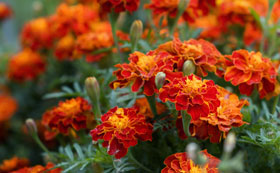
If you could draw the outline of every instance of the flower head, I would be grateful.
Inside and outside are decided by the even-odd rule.
[[[44,60],[38,53],[33,51],[30,49],[26,48],[11,58],[9,62],[8,69],[8,77],[12,80],[18,81],[19,82],[23,82],[27,80],[32,80],[45,71],[45,68],[46,64]]]
[[[60,168],[51,169],[52,168],[55,166],[54,164],[49,162],[46,166],[38,165],[31,167],[26,167],[16,170],[10,173],[40,173],[44,172],[53,173],[61,173],[62,171],[62,169]],[[49,170],[50,168],[51,170]]]
[[[153,128],[152,124],[146,122],[144,115],[139,114],[135,108],[120,108],[116,107],[111,109],[105,114],[101,118],[102,124],[98,126],[90,132],[93,140],[96,141],[103,138],[104,142],[102,144],[103,146],[108,148],[108,154],[113,155],[118,159],[124,157],[127,153],[129,147],[134,146],[139,142],[136,140],[148,141],[146,140],[152,141],[152,132]]]
[[[164,164],[167,166],[163,169],[162,169],[161,173],[182,172],[206,172],[217,173],[219,172],[217,167],[220,162],[221,161],[217,158],[208,153],[207,150],[204,150],[200,152],[206,157],[207,157],[207,162],[205,165],[201,166],[195,164],[192,160],[187,157],[187,153],[186,152],[180,153],[176,153],[167,157],[164,162]]]
[[[271,14],[271,18],[274,23],[277,23],[280,18],[280,1],[278,0],[274,3]]]
[[[183,42],[177,39],[173,39],[175,40],[162,44],[154,51],[159,52],[166,52],[171,55],[173,56],[172,61],[176,64],[179,71],[182,71],[183,65],[185,61],[190,60],[196,65],[196,74],[200,75],[201,76],[206,76],[208,71],[211,72],[217,72],[218,74],[217,67],[218,66],[223,62],[223,57],[219,51],[218,51],[214,45],[204,40],[195,40],[193,39]]]
[[[169,101],[174,102],[177,110],[185,110],[189,113],[193,120],[197,120],[201,117],[207,117],[209,113],[213,113],[216,112],[217,108],[220,104],[220,102],[217,96],[218,92],[216,86],[213,81],[209,80],[202,80],[198,77],[193,74],[187,77],[176,78],[172,81],[161,88],[159,92],[159,98],[164,102]]]
[[[52,24],[50,20],[47,18],[38,18],[36,19],[31,21],[25,24],[25,25],[21,33],[21,40],[23,47],[29,47],[33,50],[36,50],[45,48],[49,48],[52,46],[53,40],[53,34],[50,28],[51,28]]]
[[[59,132],[63,134],[68,134],[69,130],[74,130],[78,131],[78,130],[87,128],[87,124],[90,123],[88,120],[93,117],[93,113],[91,111],[91,107],[89,103],[84,99],[80,97],[70,99],[63,102],[60,102],[57,107],[55,107],[48,111],[44,113],[43,118],[43,124],[49,127],[53,131]]]
[[[4,160],[2,164],[0,166],[0,172],[2,173],[6,173],[17,170],[21,168],[25,167],[29,165],[29,160],[24,158],[13,157],[13,158],[6,160]]]
[[[12,97],[7,94],[0,93],[0,122],[8,121],[13,115],[16,111],[18,106],[17,101]]]
[[[144,94],[150,96],[157,92],[157,89],[155,83],[155,77],[158,72],[165,72],[167,80],[171,79],[175,76],[182,76],[182,73],[173,73],[173,62],[169,59],[170,55],[167,53],[156,53],[152,51],[150,53],[144,54],[140,52],[135,52],[128,58],[130,62],[129,64],[123,63],[125,64],[118,64],[114,67],[120,68],[113,73],[117,76],[117,80],[113,81],[110,85],[111,88],[115,89],[119,87],[122,88],[127,86],[132,83],[132,91],[137,92],[142,86],[144,89]]]
[[[249,52],[246,50],[233,51],[232,55],[226,56],[227,59],[226,64],[226,69],[224,77],[225,81],[230,81],[235,86],[239,85],[239,89],[242,94],[246,94],[247,96],[251,95],[255,86],[258,90],[261,98],[265,97],[270,93],[274,92],[276,83],[276,79],[277,73],[275,68],[270,59],[264,58],[260,52],[254,53],[256,52]]]
[[[125,11],[127,11],[132,12],[137,10],[139,6],[140,2],[140,0],[97,0],[97,1],[101,6],[102,10],[106,12],[110,12],[114,9],[115,12],[118,13]]]
[[[12,15],[12,11],[8,5],[3,2],[0,2],[0,22],[5,19],[10,17]]]

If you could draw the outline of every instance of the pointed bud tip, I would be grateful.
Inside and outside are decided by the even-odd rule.
[[[85,81],[85,86],[87,93],[91,100],[95,102],[99,101],[100,93],[100,89],[99,84],[96,78],[94,77],[87,77]]]
[[[162,87],[165,81],[166,75],[164,72],[160,72],[158,73],[157,74],[155,80],[156,87],[159,89]]]
[[[35,122],[32,118],[28,118],[25,122],[27,129],[29,133],[30,134],[37,133],[37,126]]]

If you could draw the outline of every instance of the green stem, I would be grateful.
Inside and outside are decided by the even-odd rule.
[[[274,114],[276,111],[277,106],[279,102],[280,95],[276,96],[274,101],[273,106],[272,114]]]
[[[35,133],[31,135],[32,137],[35,141],[45,153],[47,153],[49,157],[53,160],[54,160],[53,156],[43,143],[42,143],[37,134],[38,133]]]
[[[181,112],[182,116],[183,128],[186,135],[186,136],[190,137],[191,135],[189,131],[190,124],[191,118],[191,116],[190,115],[185,112],[187,111],[182,110]]]
[[[118,58],[122,57],[121,56],[120,48],[118,42],[119,42],[118,39],[116,32],[117,30],[117,21],[119,14],[114,12],[114,11],[113,9],[111,13],[109,13],[109,19],[111,26],[113,37],[115,46],[117,49],[118,54]],[[120,60],[123,61],[123,59]]]
[[[149,103],[151,110],[155,117],[157,115],[156,102],[155,95],[151,95],[153,96],[146,96],[147,99]]]
[[[135,159],[130,150],[128,152],[128,156],[134,163],[147,172],[153,173],[153,171],[143,165]]]
[[[95,118],[97,122],[97,124],[100,124],[101,120],[100,121],[102,113],[101,112],[100,105],[99,101],[96,102],[94,102],[93,106],[93,110]]]

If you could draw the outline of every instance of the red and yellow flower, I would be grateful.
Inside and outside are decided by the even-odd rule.
[[[162,72],[166,73],[166,78],[167,80],[183,75],[180,73],[173,73],[173,63],[170,59],[170,55],[164,52],[160,53],[156,53],[151,51],[146,54],[139,52],[135,52],[130,55],[129,59],[130,63],[129,64],[123,63],[125,64],[118,64],[114,67],[120,68],[112,73],[117,76],[117,80],[116,80],[109,84],[112,89],[121,88],[125,87],[132,83],[132,87],[131,88],[133,92],[137,92],[142,86],[144,89],[144,94],[148,96],[152,96],[157,91],[155,83],[155,77],[158,72]]]
[[[226,64],[226,69],[224,79],[231,82],[234,86],[239,86],[239,89],[242,94],[246,94],[247,96],[251,95],[255,86],[258,90],[261,98],[265,97],[271,93],[273,93],[275,89],[277,72],[276,69],[269,58],[264,58],[260,52],[249,52],[246,50],[233,51],[232,55],[226,56],[227,59]]]
[[[127,11],[132,12],[137,10],[140,4],[140,0],[97,0],[97,2],[101,5],[102,9],[102,12],[104,9],[104,12],[111,12],[113,10],[117,13],[124,12],[122,11]]]
[[[219,162],[220,164],[220,160],[217,158],[208,153],[207,150],[204,150],[200,152],[207,158],[207,162],[205,165],[201,166],[197,165],[189,158],[188,157],[186,152],[180,153],[176,153],[167,157],[164,162],[164,164],[167,166],[163,169],[162,169],[161,173],[171,173],[188,172],[192,173],[193,172],[202,172],[217,173],[219,172],[218,167]]]
[[[16,170],[10,173],[40,173],[44,172],[53,173],[61,173],[62,171],[62,169],[61,168],[57,168],[53,169],[53,168],[55,165],[53,163],[49,162],[46,166],[38,165],[31,167],[26,167]]]
[[[121,108],[115,107],[110,110],[105,114],[101,118],[102,124],[98,126],[90,132],[91,136],[94,141],[99,141],[97,140],[102,139],[105,141],[102,143],[103,147],[108,147],[108,154],[113,155],[118,159],[124,157],[127,153],[129,147],[134,146],[139,142],[136,140],[147,141],[152,141],[152,132],[153,128],[152,124],[146,122],[145,116],[138,113],[136,108]]]
[[[21,42],[23,46],[24,47],[28,47],[32,49],[33,50],[44,49],[49,48],[52,46],[53,42],[53,36],[52,29],[49,28],[51,28],[53,24],[50,22],[52,21],[47,18],[38,18],[36,19],[31,21],[25,24],[21,33]]]
[[[69,131],[73,133],[73,129],[77,131],[82,129],[86,129],[93,122],[92,120],[94,116],[92,112],[91,111],[91,107],[89,103],[84,99],[80,97],[70,99],[63,102],[60,102],[57,107],[52,108],[52,109],[44,113],[42,120],[42,122],[44,125],[49,127],[52,131],[53,132],[59,132],[66,135],[70,132]],[[49,133],[46,137],[48,138]]]
[[[159,52],[166,52],[174,57],[172,60],[176,65],[178,71],[182,71],[183,65],[185,61],[190,60],[196,65],[196,74],[201,76],[205,76],[209,73],[206,72],[214,72],[219,73],[217,67],[221,66],[221,64],[223,64],[224,59],[220,52],[218,51],[214,45],[209,42],[206,41],[201,39],[199,40],[195,40],[193,39],[183,42],[177,39],[173,39],[175,40],[162,44],[154,51]]]
[[[212,80],[202,80],[198,77],[193,74],[187,77],[176,78],[172,81],[161,88],[159,92],[159,98],[164,102],[169,101],[175,103],[176,109],[178,111],[182,110],[186,110],[191,116],[193,120],[197,120],[201,117],[207,117],[211,113],[215,113],[217,109],[220,105],[220,102],[217,96],[218,94],[217,88]]]
[[[205,140],[210,138],[210,142],[215,143],[220,142],[222,138],[225,138],[232,127],[239,127],[246,123],[242,120],[243,116],[241,112],[242,107],[249,104],[247,100],[239,100],[238,96],[232,93],[221,87],[217,87],[218,91],[218,97],[220,101],[220,106],[218,107],[216,112],[208,114],[208,116],[204,117],[200,117],[199,119],[195,120],[192,119],[190,123],[190,131],[191,135],[199,139]],[[182,118],[180,115],[177,120],[176,125],[180,138],[184,139],[188,138],[187,137],[184,132],[183,127]]]
[[[14,171],[27,166],[29,165],[29,160],[24,158],[13,157],[13,158],[6,160],[4,160],[2,164],[0,166],[0,172],[3,173],[8,173],[12,171]]]
[[[12,11],[8,5],[3,2],[0,2],[0,21],[4,20],[4,19],[8,18],[12,15]]]
[[[41,55],[36,52],[35,52],[30,49],[26,48],[11,58],[8,65],[8,69],[7,74],[8,72],[8,77],[12,80],[18,81],[19,82],[23,82],[27,80],[32,80],[45,71],[46,64],[44,60],[41,56]]]

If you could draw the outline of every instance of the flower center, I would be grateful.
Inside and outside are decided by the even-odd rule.
[[[203,81],[199,80],[194,77],[193,78],[192,80],[191,80],[187,78],[187,80],[185,80],[185,85],[183,91],[186,93],[195,93],[196,91],[200,91],[198,90],[203,87],[204,83]]]
[[[70,116],[75,115],[81,111],[80,105],[77,101],[73,99],[74,100],[70,100],[65,102],[60,105],[59,106],[57,109],[59,111],[63,112],[65,116]]]
[[[124,114],[124,110],[122,108],[118,108],[115,114],[110,117],[109,119],[110,123],[118,129],[123,129],[127,127],[128,126],[129,118],[125,115]]]
[[[144,56],[139,57],[137,64],[141,69],[148,73],[152,67],[153,68],[156,64],[154,60],[156,58],[153,56],[148,56],[144,55]]]

